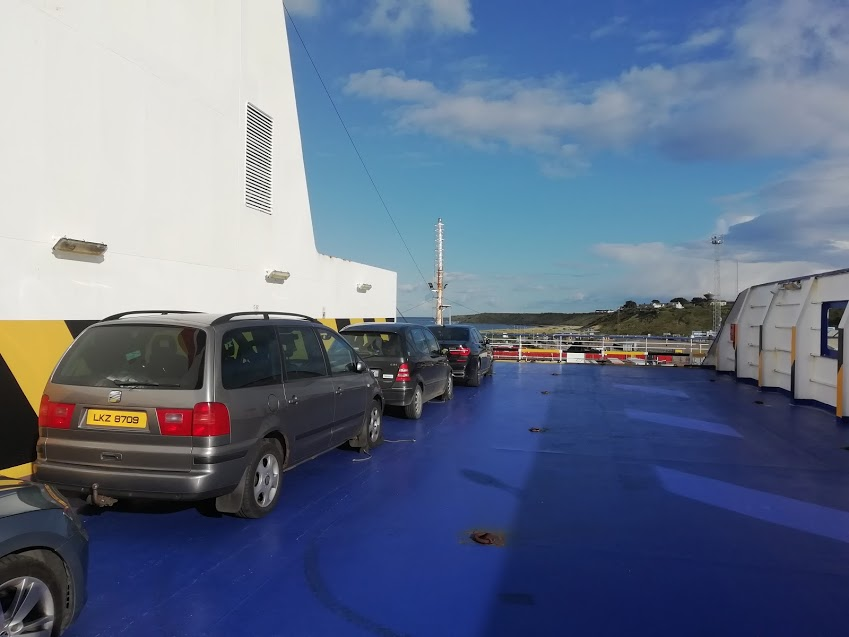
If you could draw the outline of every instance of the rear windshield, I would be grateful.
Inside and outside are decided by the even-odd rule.
[[[434,327],[432,326],[429,328],[439,341],[465,341],[469,339],[469,329],[461,327],[439,326]]]
[[[379,357],[398,357],[402,356],[399,335],[395,333],[386,332],[366,331],[361,332],[351,331],[346,331],[341,334],[348,343],[354,348],[361,358],[365,359]]]
[[[206,333],[200,329],[171,326],[144,325],[107,325],[89,329],[74,342],[52,377],[55,384],[106,387],[140,387],[156,389],[198,389],[202,388],[206,340]]]

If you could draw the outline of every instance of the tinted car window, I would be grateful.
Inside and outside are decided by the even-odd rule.
[[[235,329],[226,332],[222,340],[222,384],[225,389],[238,389],[276,384],[282,382],[282,369],[278,344],[272,327]]]
[[[413,342],[417,351],[420,355],[427,356],[431,356],[431,349],[427,337],[427,335],[423,329],[413,329],[412,334]]]
[[[85,332],[74,342],[56,370],[52,381],[57,384],[106,387],[137,386],[154,389],[200,389],[203,385],[203,376],[206,342],[206,333],[200,329],[171,326],[122,324],[93,327]]]
[[[388,332],[363,331],[361,332],[347,330],[341,334],[346,341],[353,347],[359,356],[365,359],[376,357],[397,357],[402,355],[399,334]]]
[[[353,350],[344,339],[339,337],[328,331],[320,330],[321,341],[324,346],[330,365],[331,374],[336,375],[351,373],[356,373],[356,367],[357,357]]]
[[[319,377],[329,375],[322,346],[314,329],[294,326],[278,327],[278,335],[283,355],[285,373],[287,380],[294,380]]]
[[[469,332],[470,332],[469,328],[446,326],[435,326],[433,327],[429,327],[430,330],[439,341],[464,341],[469,340],[470,336]]]
[[[428,330],[424,330],[424,332],[427,342],[428,347],[431,353],[439,353],[440,349],[439,345],[436,339],[432,333]]]

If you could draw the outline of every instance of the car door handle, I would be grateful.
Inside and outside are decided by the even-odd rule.
[[[297,396],[293,396],[292,398],[287,401],[289,405],[294,405],[298,404],[298,398]]]

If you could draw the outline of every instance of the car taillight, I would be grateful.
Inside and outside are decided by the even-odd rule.
[[[399,367],[396,377],[396,382],[407,382],[411,380],[410,372],[409,367],[407,363],[402,363]]]
[[[156,409],[161,435],[178,436],[188,436],[192,435],[194,410],[184,409]]]
[[[39,427],[63,429],[70,429],[71,421],[75,404],[51,402],[48,395],[43,395],[41,401],[39,410],[38,423]]]
[[[470,348],[463,346],[460,346],[450,349],[450,353],[460,356],[468,356],[470,353]]]
[[[231,429],[229,412],[225,404],[214,402],[204,402],[195,405],[193,412],[192,436],[215,436],[229,434]]]

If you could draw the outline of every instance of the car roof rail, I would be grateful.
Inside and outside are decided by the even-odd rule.
[[[217,325],[231,321],[235,318],[249,316],[261,316],[263,320],[270,320],[271,316],[293,317],[303,319],[315,323],[320,323],[317,319],[303,314],[287,312],[269,311],[257,311],[243,311],[226,314],[216,318],[211,323],[211,325]]]
[[[178,310],[139,310],[135,311],[127,311],[111,315],[101,320],[104,321],[116,320],[130,315],[153,314],[163,315],[176,314],[196,314],[200,313],[196,311]]]

